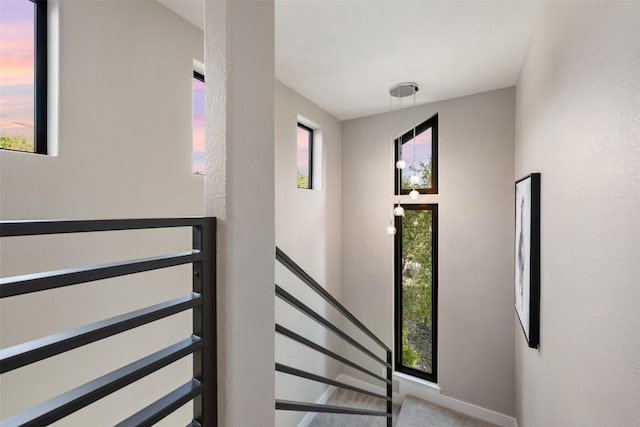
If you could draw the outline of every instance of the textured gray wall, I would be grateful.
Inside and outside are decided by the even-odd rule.
[[[218,227],[218,374],[219,426],[259,426],[269,427],[274,425],[274,301],[275,200],[274,179],[275,155],[274,133],[274,6],[272,0],[243,2],[206,0],[205,17],[206,138],[207,154],[205,185],[205,212],[219,218]]]
[[[521,330],[516,329],[517,414],[520,427],[559,426],[616,426],[627,427],[640,425],[640,358],[640,290],[638,286],[640,274],[640,115],[640,2],[635,2],[544,3],[517,89],[516,176],[541,171],[541,334],[539,351],[528,349]]]

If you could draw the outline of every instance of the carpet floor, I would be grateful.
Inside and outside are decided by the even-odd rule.
[[[356,415],[338,414],[318,413],[309,425],[309,427],[386,427],[386,417],[381,417]],[[347,390],[341,389],[336,389],[327,402],[328,405],[342,406],[381,411],[386,411],[386,403],[384,400]],[[394,426],[401,406],[393,404]]]
[[[393,427],[494,427],[495,426],[442,407],[407,395],[401,409],[400,405],[393,404]],[[356,415],[318,413],[308,426],[311,427],[386,427],[386,418]],[[384,400],[379,399],[343,389],[336,389],[326,404],[332,405],[384,411],[386,410],[386,405]]]
[[[397,422],[397,427],[418,427],[423,426],[446,427],[494,427],[493,425],[459,413],[443,407],[416,398],[408,395],[404,400],[402,406]]]

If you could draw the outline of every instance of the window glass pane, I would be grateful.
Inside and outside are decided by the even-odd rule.
[[[429,210],[420,210],[406,209],[401,228],[402,250],[401,262],[402,320],[402,365],[429,374],[433,373],[432,365],[433,359],[433,309],[432,305],[433,285],[433,235],[432,231],[433,221],[433,213]]]
[[[311,169],[312,131],[298,125],[297,132],[297,188],[311,189]]]
[[[35,59],[34,50],[34,21],[35,7],[33,3],[27,0],[0,0],[0,148],[34,152],[34,63]]]
[[[417,175],[419,179],[415,184],[415,188],[420,189],[428,189],[432,188],[431,178],[432,158],[432,128],[429,128],[415,136],[415,147],[413,138],[403,144],[401,148],[400,158],[406,162],[406,167],[402,170],[401,181],[403,190],[412,190],[414,186],[410,179],[412,175]]]
[[[204,101],[204,82],[194,77],[192,89],[193,93],[193,142],[192,159],[193,173],[198,174],[204,174],[205,166],[204,128],[204,116],[205,112]]]

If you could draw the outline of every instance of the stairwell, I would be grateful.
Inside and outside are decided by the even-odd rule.
[[[406,396],[401,405],[393,404],[393,427],[494,427],[494,425],[481,421],[432,403],[410,396]],[[306,424],[307,427],[367,427],[386,426],[386,420],[382,419],[356,415],[332,414],[316,414],[310,423]],[[332,405],[354,407],[373,410],[384,410],[386,404],[375,398],[361,395],[355,392],[337,389],[326,402]]]

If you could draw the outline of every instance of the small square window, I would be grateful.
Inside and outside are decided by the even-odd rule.
[[[297,129],[297,187],[304,189],[312,189],[313,159],[313,141],[314,133],[313,129],[299,123],[298,122]]]
[[[47,0],[1,0],[0,5],[0,89],[2,95],[0,102],[0,148],[10,150],[46,154],[47,149]]]

